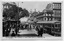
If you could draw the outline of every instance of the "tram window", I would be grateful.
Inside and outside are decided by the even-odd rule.
[[[54,26],[57,27],[57,24]]]
[[[54,25],[51,26],[54,27]]]
[[[60,23],[58,26],[59,27],[61,27]]]

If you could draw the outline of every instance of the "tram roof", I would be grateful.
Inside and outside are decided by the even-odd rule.
[[[55,22],[60,23],[60,21],[59,21],[40,21],[36,23],[57,23]]]

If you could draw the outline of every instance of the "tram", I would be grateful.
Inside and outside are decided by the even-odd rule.
[[[52,35],[55,36],[61,36],[61,22],[57,21],[39,21],[41,22],[37,22],[37,24],[42,25],[43,29],[43,33],[47,33]]]
[[[52,25],[51,32],[53,34],[55,35],[53,36],[61,36],[61,22],[56,22]]]

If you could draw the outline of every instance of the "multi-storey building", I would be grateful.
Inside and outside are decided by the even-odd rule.
[[[53,13],[53,8],[52,3],[49,3],[46,7],[46,12],[44,11],[46,21],[53,21],[54,20]]]
[[[44,11],[40,13],[35,15],[34,17],[39,20],[41,21],[37,22],[38,23],[43,25],[44,29],[48,29],[46,30],[50,33],[54,33],[52,34],[56,35],[54,34],[61,35],[61,23],[58,21],[61,21],[61,3],[53,3],[55,2],[48,4],[44,10],[42,10]],[[60,29],[59,30],[59,28],[60,28]]]
[[[13,5],[17,5],[13,2],[9,3],[4,3],[3,5],[3,9],[8,9],[12,7]]]
[[[52,4],[48,4],[44,10],[42,11],[44,12],[38,12],[40,13],[33,16],[39,20],[44,21],[50,21],[54,20],[54,19],[53,15],[54,16],[53,12],[53,8]]]
[[[60,21],[61,21],[61,3],[53,3],[53,11],[55,20]]]
[[[57,21],[61,21],[61,3],[57,3],[53,2],[53,3],[48,4],[46,8],[46,12],[43,14],[47,14],[45,13],[50,14],[51,14],[51,19]],[[48,17],[47,16],[47,18],[48,18]],[[49,17],[49,19],[50,19],[50,18]]]

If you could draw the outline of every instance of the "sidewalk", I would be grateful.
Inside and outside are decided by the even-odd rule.
[[[55,37],[51,35],[50,35],[46,33],[45,34],[44,32],[43,37]]]

